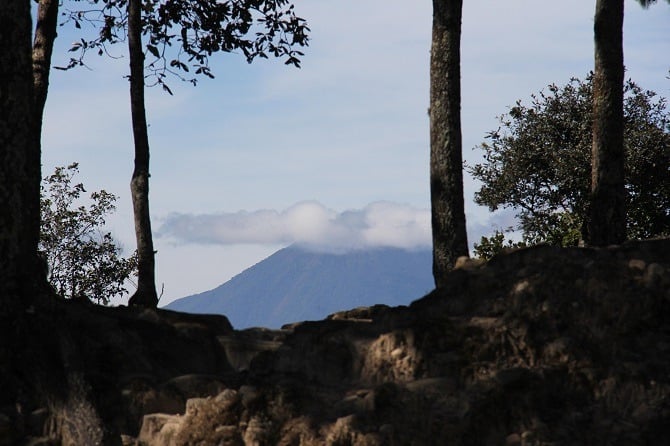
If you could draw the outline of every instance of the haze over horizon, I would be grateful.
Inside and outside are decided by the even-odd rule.
[[[172,97],[155,88],[147,88],[147,112],[152,160],[150,201],[157,254],[157,289],[166,284],[162,305],[183,296],[211,289],[290,243],[300,243],[335,250],[373,246],[430,246],[428,162],[428,77],[432,9],[429,1],[411,4],[397,0],[296,2],[296,12],[307,20],[313,32],[300,70],[286,67],[279,61],[258,61],[249,66],[239,54],[223,54],[212,57],[215,80],[202,79],[196,88],[171,80]],[[593,2],[574,0],[555,2],[476,0],[464,2],[462,46],[462,118],[464,159],[472,164],[481,157],[474,149],[497,124],[496,118],[518,99],[525,100],[551,83],[564,84],[573,76],[583,78],[593,67]],[[52,71],[43,138],[43,176],[51,173],[54,167],[80,162],[81,180],[89,191],[104,189],[119,196],[117,213],[108,220],[109,227],[128,252],[135,246],[129,187],[133,161],[125,51],[122,46],[113,50],[118,59],[90,57],[90,70]],[[670,96],[669,64],[666,55],[670,53],[670,4],[660,1],[645,11],[633,0],[627,0],[624,28],[626,77],[666,97]],[[466,175],[465,188],[469,243],[515,222],[510,212],[491,214],[471,201],[478,185]],[[60,27],[53,65],[63,65],[75,34]]]

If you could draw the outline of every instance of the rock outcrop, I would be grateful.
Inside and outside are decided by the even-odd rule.
[[[462,259],[449,277],[449,285],[405,307],[376,306],[337,313],[322,321],[298,323],[279,330],[253,329],[235,332],[222,316],[196,316],[170,312],[58,304],[59,323],[51,322],[50,328],[59,332],[34,362],[54,368],[39,387],[22,384],[26,394],[20,411],[4,397],[0,409],[0,440],[5,445],[20,438],[75,445],[82,439],[110,444],[177,445],[605,445],[665,444],[670,430],[670,239],[630,243],[604,249],[536,247],[503,254],[486,263]],[[56,397],[43,398],[53,382],[61,383],[65,390]]]

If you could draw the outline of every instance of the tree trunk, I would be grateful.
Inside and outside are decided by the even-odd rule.
[[[40,285],[37,277],[31,274],[36,272],[37,246],[39,235],[39,186],[40,182],[39,139],[35,137],[33,123],[33,87],[31,67],[31,27],[30,4],[29,0],[3,0],[0,4],[0,92],[0,312],[17,307],[18,299],[32,300],[35,285]]]
[[[430,166],[433,248],[433,271],[436,287],[443,287],[447,271],[452,269],[457,258],[468,255],[468,248],[464,207],[461,122],[460,113],[460,40],[461,34],[462,0],[433,0],[433,19],[430,73],[430,141],[431,149]]]
[[[29,166],[33,171],[28,175],[35,176],[41,180],[41,139],[43,116],[48,91],[51,62],[54,43],[57,36],[57,21],[59,5],[59,0],[40,0],[38,6],[37,19],[32,51],[33,92],[34,96],[33,121],[34,128],[33,135],[37,139],[35,147],[31,152]],[[39,244],[41,216],[37,207],[28,217],[29,229]],[[40,181],[30,186],[31,200],[40,199]],[[41,272],[45,276],[39,280],[48,283],[47,268],[43,267]]]
[[[33,66],[35,108],[35,126],[39,134],[41,135],[42,122],[44,109],[48,92],[52,53],[55,40],[57,36],[57,21],[59,5],[59,0],[40,0],[38,5],[37,20],[35,30],[35,37],[33,43],[33,52],[32,54]]]
[[[138,256],[138,289],[129,301],[129,305],[138,305],[153,308],[157,307],[158,299],[155,286],[155,254],[153,244],[149,208],[149,145],[145,111],[144,88],[144,57],[141,39],[141,0],[128,0],[128,38],[130,65],[130,84],[131,110],[135,152],[134,169],[131,182],[131,189]]]
[[[623,86],[624,74],[623,51],[623,32],[624,0],[597,0],[594,23],[595,49],[595,64],[593,86],[593,124],[591,201],[588,228],[588,244],[599,246],[622,243],[626,238],[626,196],[624,183],[623,118]]]

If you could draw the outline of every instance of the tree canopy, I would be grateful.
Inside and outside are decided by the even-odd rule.
[[[572,79],[564,86],[550,85],[544,90],[531,96],[531,102],[527,105],[519,101],[505,114],[499,117],[500,127],[487,135],[487,141],[477,147],[483,151],[484,161],[469,168],[470,174],[484,184],[475,195],[475,201],[492,209],[507,208],[516,210],[525,242],[532,244],[541,242],[564,246],[576,245],[584,236],[584,224],[589,207],[592,110],[592,76],[588,75],[586,80]],[[670,116],[665,99],[629,80],[625,83],[624,115],[625,186],[628,212],[627,233],[629,239],[640,239],[670,234]]]
[[[305,20],[295,15],[294,6],[287,0],[233,0],[221,1],[199,0],[149,0],[142,3],[141,28],[147,56],[146,73],[149,85],[161,85],[168,93],[172,92],[165,82],[168,75],[196,84],[199,75],[214,78],[210,65],[210,57],[216,52],[240,52],[250,64],[256,57],[265,58],[272,56],[284,59],[285,64],[299,67],[302,52],[296,48],[307,45],[309,29]],[[63,6],[63,14],[77,29],[92,28],[97,32],[92,38],[86,34],[74,42],[70,50],[74,55],[63,69],[84,65],[85,55],[91,51],[99,55],[111,54],[111,45],[126,41],[128,25],[127,0],[88,0],[88,8]]]

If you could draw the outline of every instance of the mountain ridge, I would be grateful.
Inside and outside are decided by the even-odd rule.
[[[213,289],[178,299],[167,305],[166,309],[194,313],[225,314],[237,329],[255,326],[278,328],[285,324],[301,320],[318,320],[338,311],[381,303],[393,306],[406,305],[433,290],[433,281],[431,272],[432,254],[429,249],[411,250],[387,247],[353,251],[346,253],[320,253],[293,245],[280,250]]]

